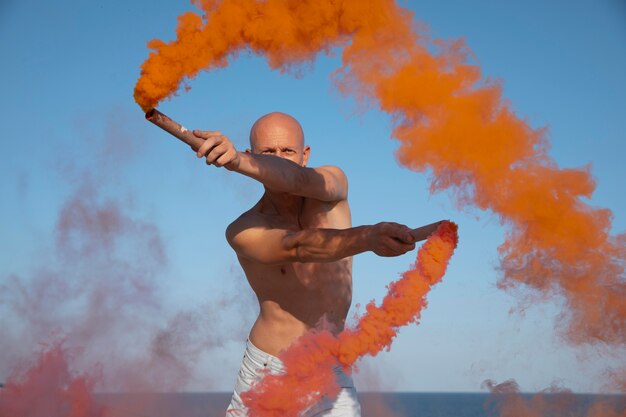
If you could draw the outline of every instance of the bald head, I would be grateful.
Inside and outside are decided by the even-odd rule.
[[[254,152],[256,143],[269,137],[276,138],[283,138],[292,141],[294,145],[300,146],[304,146],[304,134],[300,123],[293,117],[287,114],[279,112],[273,112],[263,116],[256,121],[252,127],[250,133],[250,145]]]
[[[301,165],[305,165],[308,158],[309,147],[304,145],[304,135],[303,130],[299,122],[293,117],[287,114],[279,112],[273,112],[263,116],[256,121],[252,127],[250,133],[250,142],[251,152],[257,154],[271,154],[292,160]]]

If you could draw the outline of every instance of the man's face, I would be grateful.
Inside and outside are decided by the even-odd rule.
[[[301,166],[306,166],[308,159],[310,148],[304,145],[304,140],[301,128],[297,121],[289,116],[278,113],[274,113],[265,116],[257,121],[251,131],[250,139],[251,149],[247,150],[257,155],[258,154],[274,155],[294,162]]]

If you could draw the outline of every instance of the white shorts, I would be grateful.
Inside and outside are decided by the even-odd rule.
[[[226,417],[247,417],[247,410],[240,397],[241,393],[248,391],[253,384],[262,378],[264,369],[268,369],[270,374],[284,374],[284,365],[280,359],[261,350],[255,346],[248,340],[241,367],[239,372],[231,402],[226,413]],[[345,373],[340,365],[334,369],[337,382],[341,388],[336,399],[331,399],[324,396],[315,404],[301,414],[302,417],[360,417],[361,413],[356,391],[351,376]]]

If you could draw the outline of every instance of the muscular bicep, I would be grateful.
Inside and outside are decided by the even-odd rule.
[[[243,225],[232,224],[227,228],[226,237],[230,245],[239,256],[263,264],[270,265],[297,261],[297,248],[292,242],[291,236],[293,232],[282,229],[270,229],[258,226],[250,227]]]
[[[339,201],[347,199],[348,189],[348,181],[346,175],[340,168],[333,166],[324,166],[317,168],[306,168],[302,182],[299,186],[300,190],[299,194],[303,196],[317,199],[323,201]]]

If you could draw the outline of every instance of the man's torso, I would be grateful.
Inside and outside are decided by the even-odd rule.
[[[345,319],[351,303],[352,287],[352,258],[346,258],[335,262],[321,263],[288,263],[277,265],[265,265],[240,256],[239,260],[250,284],[259,299],[260,307],[260,314],[250,333],[250,340],[263,351],[275,355],[288,346],[296,339],[311,328],[324,328],[337,333],[343,329]],[[297,218],[287,219],[266,209],[261,201],[242,216],[256,225],[273,229],[300,230],[312,228],[322,228],[343,229],[351,227],[351,216],[347,200],[332,203],[303,198],[303,202]]]

